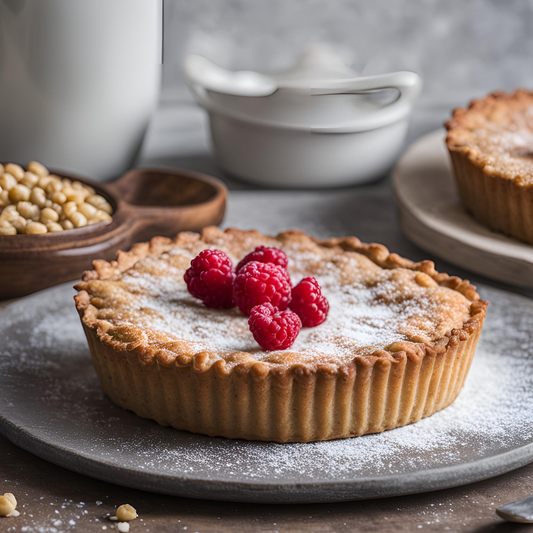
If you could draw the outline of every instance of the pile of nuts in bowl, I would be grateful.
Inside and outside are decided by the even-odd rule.
[[[25,170],[19,165],[12,163],[4,165],[0,164],[0,235],[31,234],[40,234],[64,231],[98,223],[112,221],[112,207],[104,197],[95,193],[93,188],[78,181],[74,181],[51,174],[45,166],[37,162],[30,162]]]

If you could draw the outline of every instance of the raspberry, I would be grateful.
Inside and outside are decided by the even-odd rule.
[[[280,310],[286,309],[291,299],[291,287],[286,274],[283,268],[277,265],[270,263],[261,263],[256,261],[252,261],[241,268],[235,277],[233,291],[233,297],[236,304],[245,315],[249,315],[251,310],[254,306],[266,303],[270,303]]]
[[[288,259],[285,253],[281,249],[277,248],[262,246],[258,246],[251,252],[244,257],[238,264],[235,271],[238,273],[240,269],[250,262],[255,261],[262,263],[273,263],[283,268],[286,273],[290,285],[291,281],[287,270],[288,264]]]
[[[319,325],[325,321],[327,317],[329,309],[329,304],[325,296],[322,295],[321,288],[317,281],[314,277],[306,277],[299,282],[292,290],[292,299],[290,303],[290,309],[296,313],[300,318],[304,327],[314,327]]]
[[[291,347],[299,333],[302,326],[300,319],[297,314],[290,311],[283,311],[279,312],[271,303],[266,303],[252,308],[248,322],[249,326],[254,338],[263,350],[269,351],[286,349]]]
[[[206,307],[215,308],[228,308],[234,306],[232,295],[232,288],[234,276],[232,266],[232,262],[228,256],[223,252],[219,250],[205,249],[198,254],[191,262],[191,266],[186,271],[184,275],[184,279],[190,294],[196,298],[200,299]]]

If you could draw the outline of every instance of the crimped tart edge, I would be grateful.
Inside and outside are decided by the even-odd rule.
[[[496,91],[480,99],[473,99],[466,108],[457,108],[453,110],[452,118],[444,123],[447,131],[446,142],[448,150],[452,153],[458,153],[463,155],[474,165],[483,171],[488,177],[499,178],[512,182],[517,189],[533,189],[533,184],[517,183],[513,176],[508,176],[494,168],[490,166],[488,158],[481,149],[467,145],[461,141],[461,135],[463,131],[468,130],[466,123],[470,115],[475,114],[486,115],[496,109],[502,110],[506,109],[518,111],[523,108],[523,100],[528,100],[533,107],[533,91],[528,91],[524,89],[517,89],[511,93]]]
[[[84,283],[74,286],[80,292],[74,297],[78,312],[85,328],[94,331],[99,342],[117,352],[127,353],[131,356],[137,355],[142,365],[146,366],[156,361],[163,367],[177,366],[194,368],[195,371],[205,372],[214,366],[220,374],[228,374],[236,370],[250,369],[259,374],[295,372],[315,373],[321,371],[328,373],[345,370],[355,362],[359,365],[370,366],[380,359],[397,362],[406,358],[419,363],[426,355],[441,354],[472,336],[478,335],[482,328],[488,303],[480,299],[473,285],[466,280],[436,271],[432,261],[413,262],[389,251],[385,246],[378,244],[363,244],[356,237],[334,238],[321,241],[295,229],[280,233],[275,239],[282,240],[287,237],[294,239],[310,239],[321,247],[328,248],[337,246],[343,250],[363,254],[383,269],[405,268],[427,274],[440,285],[458,291],[471,302],[470,317],[460,328],[453,329],[448,335],[425,344],[405,341],[395,343],[400,351],[378,350],[369,355],[355,355],[351,362],[340,364],[308,361],[281,365],[270,362],[258,361],[246,352],[234,352],[232,360],[233,364],[229,365],[215,353],[208,350],[193,354],[189,353],[189,344],[157,332],[158,337],[167,337],[168,341],[151,344],[141,328],[129,342],[115,339],[107,333],[113,327],[110,322],[97,318],[98,309],[91,304],[90,296],[82,287]],[[135,244],[129,252],[119,251],[116,261],[97,260],[92,263],[96,269],[84,272],[82,280],[109,279],[132,268],[136,263],[150,256],[160,255],[171,247],[200,240],[209,245],[217,244],[228,235],[245,238],[251,236],[266,237],[255,230],[244,231],[231,228],[223,231],[214,226],[204,228],[201,234],[181,231],[174,239],[155,237],[148,242]]]
[[[214,437],[281,442],[307,442],[345,438],[380,432],[414,423],[447,407],[455,400],[463,386],[474,356],[481,328],[477,329],[468,339],[449,346],[444,353],[429,352],[417,361],[404,356],[392,362],[381,357],[367,362],[362,357],[335,369],[320,368],[317,372],[308,372],[303,368],[296,372],[261,372],[255,364],[250,370],[237,366],[235,372],[225,373],[221,368],[222,360],[208,367],[172,365],[166,368],[158,364],[145,366],[138,357],[131,358],[127,352],[116,352],[113,347],[100,342],[95,331],[84,325],[96,372],[105,391],[114,402],[144,418],[151,419],[162,425]]]
[[[533,245],[533,187],[529,188],[521,187],[511,180],[488,175],[481,167],[477,165],[463,153],[455,151],[450,151],[451,158],[455,179],[461,200],[465,207],[476,219],[489,228]]]

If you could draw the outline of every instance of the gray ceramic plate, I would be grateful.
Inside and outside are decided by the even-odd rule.
[[[514,469],[533,461],[533,300],[493,289],[481,288],[482,294],[491,304],[481,343],[465,387],[457,401],[450,407],[414,425],[378,434],[351,439],[309,444],[280,444],[237,441],[201,436],[162,427],[115,406],[103,393],[96,378],[79,321],[72,302],[73,290],[68,286],[58,286],[11,305],[0,312],[0,430],[14,443],[56,464],[96,478],[131,487],[162,493],[210,499],[268,503],[329,502],[407,494],[456,486],[488,478]]]

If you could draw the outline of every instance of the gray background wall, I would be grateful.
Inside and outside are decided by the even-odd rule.
[[[191,52],[200,53],[228,67],[239,68],[276,69],[289,66],[297,54],[311,43],[326,42],[334,45],[361,74],[374,74],[403,69],[414,70],[424,78],[425,87],[420,106],[449,106],[462,104],[471,98],[496,89],[510,89],[520,86],[533,86],[533,0],[165,0],[165,58],[162,100],[167,103],[192,99],[184,85],[180,67],[184,54]]]

